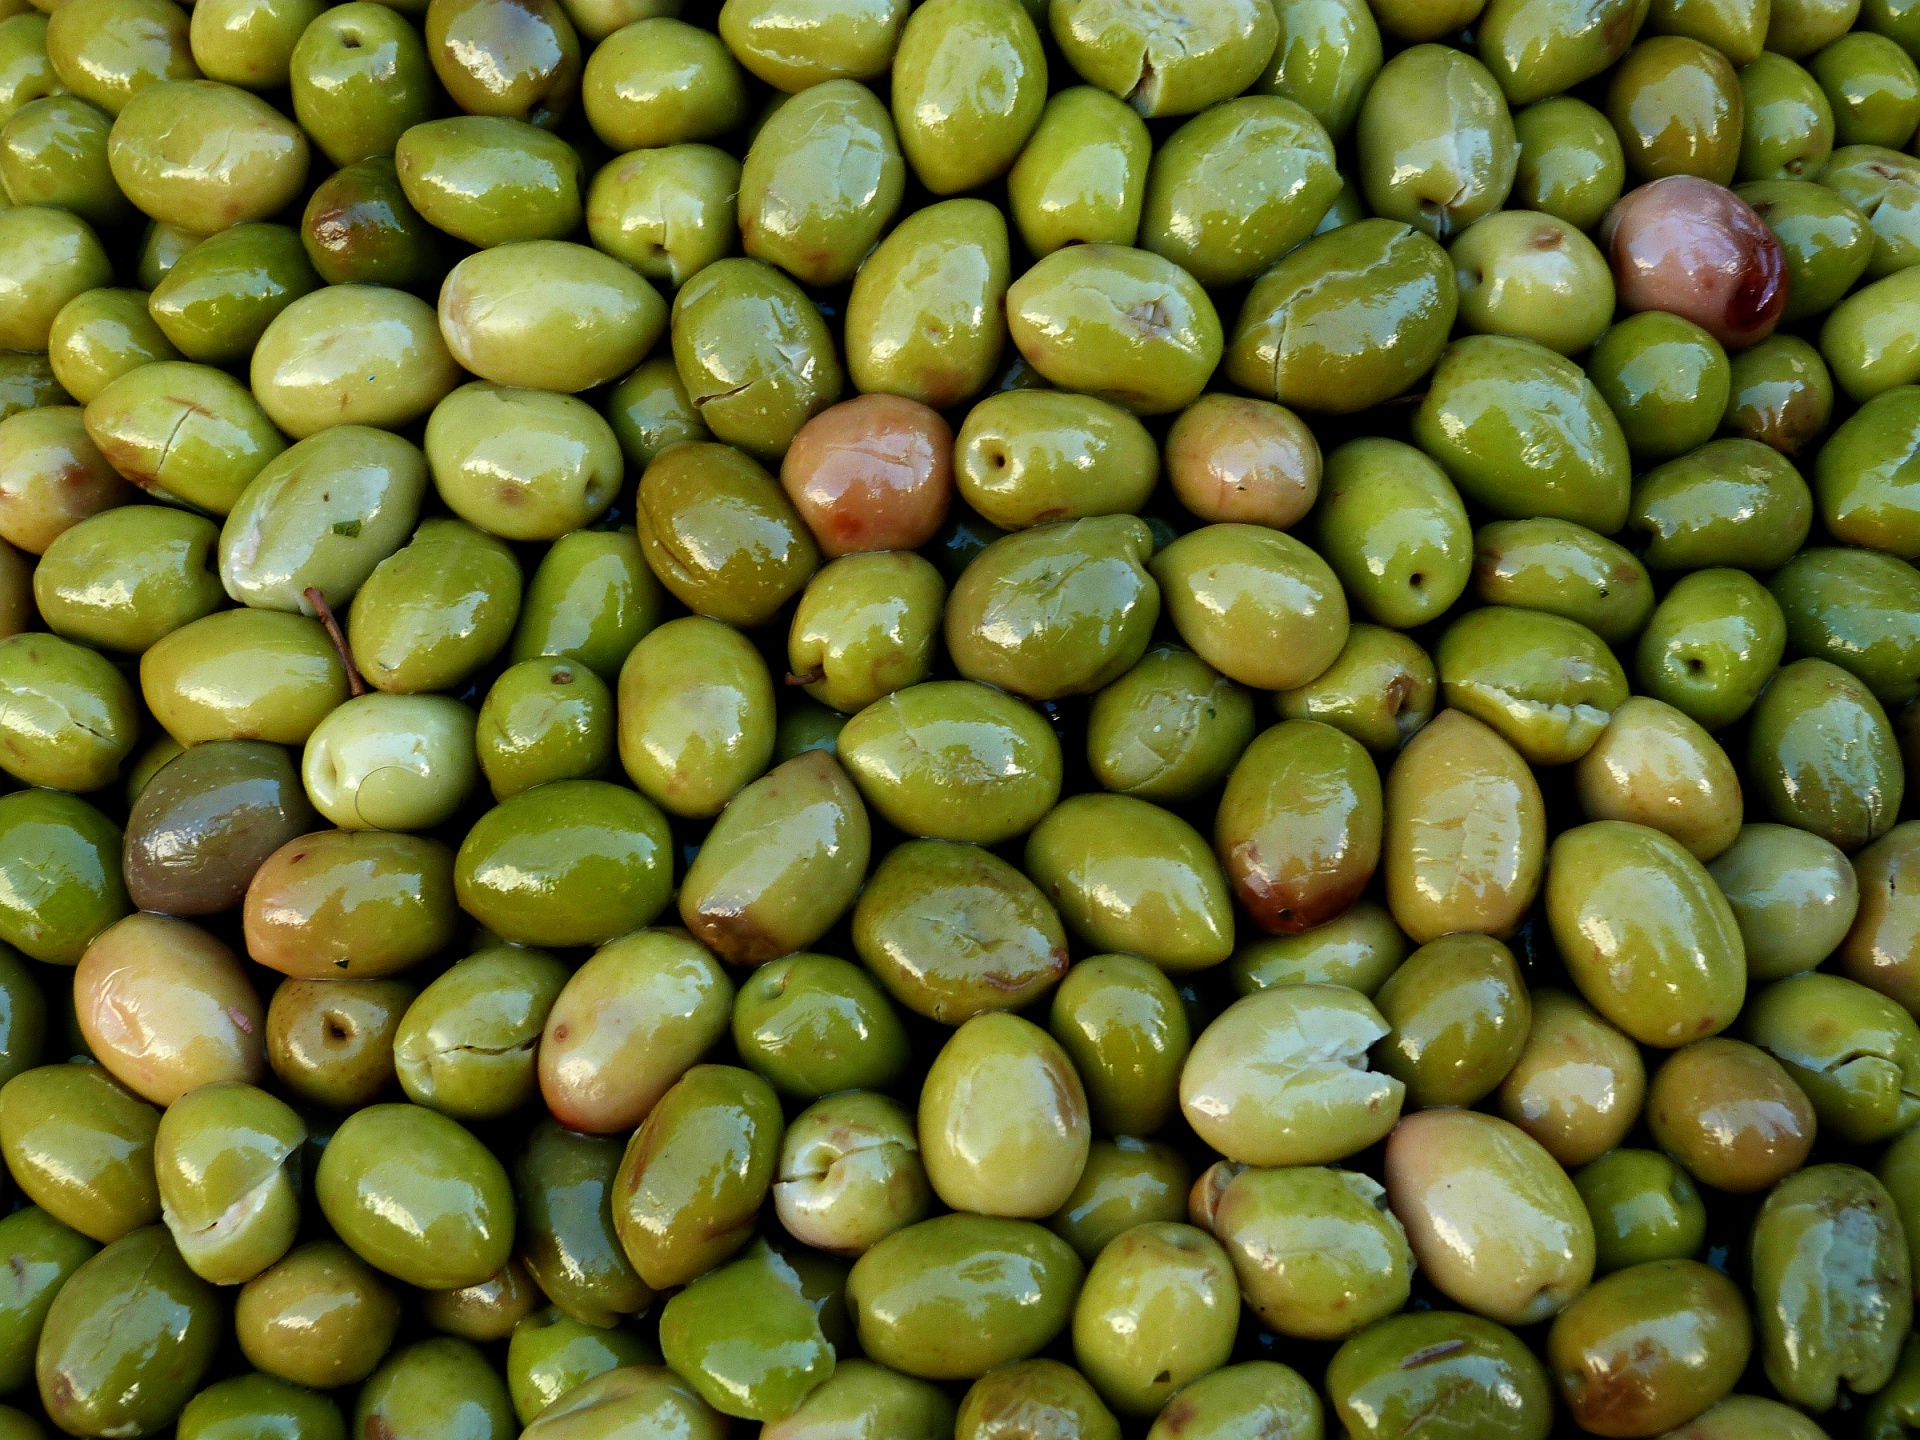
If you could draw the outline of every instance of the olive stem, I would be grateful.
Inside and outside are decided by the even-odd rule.
[[[352,696],[357,697],[367,694],[367,685],[355,667],[346,639],[331,609],[318,588],[309,586],[303,592],[303,596],[314,608],[318,618],[326,630],[342,661]]]

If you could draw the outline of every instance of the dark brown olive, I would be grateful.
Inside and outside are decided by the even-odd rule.
[[[1788,300],[1784,253],[1780,243],[1751,207],[1730,189],[1695,175],[1674,175],[1643,185],[1618,201],[1603,222],[1601,235],[1615,274],[1619,307],[1625,311],[1663,310],[1682,316],[1708,331],[1729,350],[1743,349],[1767,338],[1778,322]]]

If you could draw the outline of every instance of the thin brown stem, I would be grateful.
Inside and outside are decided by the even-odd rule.
[[[307,587],[303,592],[304,597],[314,608],[319,619],[337,650],[344,668],[352,696],[357,697],[367,693],[367,686],[354,664],[346,638],[322,593],[315,587]]]

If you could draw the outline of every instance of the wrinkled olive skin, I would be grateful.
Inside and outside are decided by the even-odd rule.
[[[575,1129],[597,1134],[625,1130],[640,1122],[677,1080],[725,1033],[734,995],[732,984],[710,954],[686,936],[667,929],[629,933],[606,945],[577,970],[549,1012],[538,1056],[541,1092],[554,1119]]]
[[[1398,1079],[1360,1067],[1360,1056],[1389,1031],[1379,1012],[1362,996],[1341,986],[1316,983],[1272,987],[1237,1001],[1200,1033],[1181,1075],[1181,1109],[1200,1137],[1229,1159],[1252,1165],[1318,1165],[1353,1154],[1388,1133],[1399,1115],[1405,1087]]]
[[[458,520],[429,518],[406,545],[380,562],[358,591],[346,628],[355,664],[370,685],[393,694],[452,689],[495,657],[508,641],[521,606],[522,580],[519,563],[504,543]]]
[[[166,506],[123,506],[97,514],[62,532],[35,566],[32,579],[34,603],[51,629],[67,639],[132,654],[140,653],[167,634],[217,608],[223,597],[212,560],[219,529],[206,519]]]
[[[1603,334],[1586,361],[1587,375],[1618,419],[1632,455],[1647,460],[1664,460],[1687,453],[1710,440],[1719,428],[1731,395],[1731,368],[1725,351],[1711,335],[1689,321],[1664,311],[1650,310],[1626,317]]]
[[[34,1362],[41,1402],[61,1429],[80,1435],[146,1435],[166,1428],[198,1387],[220,1346],[223,1317],[216,1290],[186,1268],[165,1229],[156,1226],[134,1231],[112,1243],[74,1272],[49,1309]]]
[[[1025,832],[1051,810],[1060,793],[1063,762],[1058,741],[1044,719],[1024,703],[988,686],[967,681],[933,681],[885,695],[847,722],[838,739],[838,754],[868,804],[884,819],[910,835],[994,845]]]
[[[162,1212],[153,1169],[153,1144],[160,1113],[132,1095],[97,1066],[51,1065],[22,1072],[0,1089],[0,1141],[10,1173],[24,1195],[54,1219],[105,1245],[158,1220]]]
[[[475,735],[476,760],[497,801],[550,781],[602,778],[614,760],[616,723],[613,699],[605,684],[589,668],[564,660],[534,659],[510,667],[491,687],[479,713]]]
[[[1387,902],[1397,924],[1418,944],[1457,930],[1473,930],[1501,937],[1511,934],[1538,891],[1546,850],[1544,805],[1537,782],[1521,757],[1496,731],[1460,710],[1443,711],[1405,746],[1389,774],[1383,792],[1385,828],[1383,847]],[[1498,829],[1478,836],[1470,851],[1459,833],[1468,815],[1480,821],[1501,817]]]
[[[1088,717],[1088,762],[1104,789],[1144,799],[1174,803],[1198,799],[1221,783],[1254,734],[1253,702],[1249,695],[1189,652],[1167,645],[1149,650],[1131,670],[1096,695]]]
[[[344,168],[377,157],[390,156],[405,130],[432,117],[435,95],[427,54],[418,31],[394,10],[382,5],[356,3],[325,10],[303,29],[287,60],[293,111],[303,130],[335,165]]]
[[[1370,7],[1362,0],[1334,0],[1330,3],[1275,8],[1280,20],[1280,36],[1271,60],[1254,88],[1261,93],[1278,95],[1297,103],[1309,112],[1335,141],[1344,140],[1354,124],[1364,97],[1381,66],[1383,51],[1379,28]]]
[[[0,421],[26,409],[58,405],[80,398],[64,392],[63,383],[54,373],[47,354],[9,353],[0,359]],[[144,294],[138,291],[95,290],[82,293],[95,297],[120,297],[103,301],[115,311],[125,313],[129,323],[137,323],[135,317],[144,311]],[[127,296],[140,296],[138,300],[129,300]]]
[[[1138,237],[1151,147],[1146,127],[1132,107],[1093,86],[1076,86],[1051,96],[1031,137],[1015,161],[1007,179],[1009,208],[1028,250],[1038,259],[1072,243],[1133,245]]]
[[[670,356],[655,355],[614,386],[607,396],[605,412],[633,473],[641,473],[660,452],[684,440],[703,440],[709,438]]]
[[[10,700],[0,719],[0,767],[24,783],[71,791],[93,791],[112,783],[135,744],[138,722],[132,688],[120,671],[96,651],[53,636],[21,633],[0,641],[0,683]]]
[[[832,561],[811,580],[797,607],[788,641],[789,673],[802,681],[805,693],[843,713],[852,714],[888,693],[927,679],[947,588],[933,565],[917,555],[868,551]]]
[[[1419,45],[1399,53],[1381,70],[1360,109],[1355,133],[1361,185],[1373,214],[1407,224],[1443,242],[1502,205],[1513,185],[1518,156],[1514,127],[1493,75],[1478,61],[1463,52],[1439,45]]]
[[[948,651],[961,675],[1038,701],[1099,689],[1129,671],[1144,653],[1160,611],[1160,588],[1145,567],[1153,548],[1150,528],[1133,516],[1101,516],[1036,527],[998,539],[972,560],[953,587],[943,618]]]
[[[115,180],[130,200],[158,222],[205,235],[239,223],[267,218],[293,201],[304,184],[309,158],[308,140],[301,130],[256,95],[214,81],[167,80],[141,90],[120,111],[110,138],[109,158]],[[211,136],[220,142],[212,161],[203,158],[198,147]]]
[[[1833,188],[1800,180],[1772,180],[1741,185],[1737,192],[1765,223],[1782,247],[1789,292],[1781,320],[1790,323],[1824,313],[1840,300],[1864,274],[1872,257],[1875,241],[1869,218]]]
[[[1334,1356],[1327,1369],[1326,1385],[1334,1410],[1354,1440],[1395,1440],[1427,1430],[1447,1440],[1546,1440],[1552,1421],[1552,1399],[1544,1366],[1508,1329],[1475,1315],[1449,1310],[1391,1316],[1348,1340]]]
[[[1466,588],[1472,563],[1472,535],[1463,503],[1442,469],[1411,446],[1384,439],[1361,439],[1340,447],[1329,457],[1316,516],[1320,549],[1360,609],[1379,624],[1407,629],[1436,618],[1449,608]]]
[[[1733,358],[1733,379],[1724,425],[1741,437],[1767,445],[1791,457],[1825,434],[1833,409],[1833,386],[1825,363],[1814,348],[1795,336],[1776,335]]]
[[[1454,343],[1441,360],[1412,424],[1415,441],[1444,467],[1467,496],[1506,518],[1555,518],[1576,522],[1605,535],[1617,530],[1628,514],[1628,450],[1623,432],[1591,381],[1571,362],[1532,342],[1503,336],[1473,336]]]
[[[1601,1275],[1649,1261],[1692,1258],[1705,1237],[1707,1215],[1698,1192],[1687,1175],[1672,1159],[1652,1151],[1621,1148],[1612,1150],[1574,1173],[1573,1179],[1587,1207],[1596,1232],[1596,1269]]]
[[[1563,990],[1543,987],[1532,992],[1530,1024],[1517,1059],[1498,1088],[1499,1114],[1531,1136],[1565,1168],[1583,1165],[1619,1143],[1639,1118],[1646,1089],[1646,1070],[1636,1046],[1575,996]]]
[[[442,0],[427,6],[423,37],[437,77],[455,103],[470,114],[511,117],[546,128],[556,127],[571,108],[582,84],[579,40],[558,0],[537,0],[530,4],[512,4],[502,0]]]
[[[1512,117],[1519,151],[1512,196],[1528,209],[1549,213],[1580,229],[1592,231],[1622,191],[1625,177],[1624,157],[1618,136],[1605,116],[1584,101],[1568,96],[1557,96],[1532,104]]]
[[[1913,1312],[1907,1248],[1892,1196],[1871,1174],[1848,1165],[1820,1165],[1785,1179],[1767,1198],[1755,1220],[1751,1241],[1754,1300],[1763,1363],[1769,1380],[1786,1399],[1817,1413],[1832,1408],[1842,1384],[1860,1395],[1879,1390],[1893,1375]]]
[[[683,1284],[735,1254],[753,1239],[753,1224],[775,1175],[782,1122],[778,1100],[766,1082],[750,1072],[722,1065],[694,1066],[660,1099],[630,1140],[615,1179],[612,1203],[613,1223],[622,1246],[643,1282],[655,1290]]]
[[[1080,1370],[1052,1359],[1039,1358],[997,1367],[972,1384],[963,1398],[951,1433],[959,1440],[1006,1440],[1019,1435],[1069,1435],[1087,1440],[1115,1440],[1121,1433],[1118,1421]]]
[[[1722,729],[1747,713],[1773,676],[1786,647],[1785,623],[1778,604],[1759,581],[1743,571],[1722,568],[1699,571],[1681,578],[1658,605],[1638,644],[1635,679],[1646,693],[1673,706],[1712,732]]]
[[[337,1405],[332,1400],[270,1376],[255,1374],[223,1380],[198,1393],[182,1410],[176,1433],[183,1440],[241,1440],[245,1437],[269,1437],[273,1440],[346,1440],[346,1428]]]
[[[716,620],[696,616],[670,621],[645,636],[630,652],[619,674],[619,753],[627,774],[642,792],[673,815],[698,818],[716,815],[732,796],[765,771],[773,748],[774,700],[772,680],[758,652],[738,631]]]
[[[64,404],[67,398],[84,405],[114,380],[145,363],[181,358],[146,310],[147,292],[133,289],[99,288],[74,297],[57,312],[47,338],[49,354],[38,362],[53,373],[42,378],[43,388],[0,401],[0,418],[31,406],[16,403],[28,397],[45,406]],[[21,375],[12,381],[17,386],[27,378]]]
[[[1406,1302],[1413,1262],[1404,1231],[1385,1203],[1379,1183],[1352,1172],[1312,1166],[1241,1170],[1217,1197],[1208,1223],[1229,1254],[1244,1300],[1261,1320],[1280,1334],[1314,1340],[1339,1340],[1394,1312]]]
[[[900,1005],[942,1023],[956,1025],[984,1011],[1018,1008],[1042,994],[1067,970],[1068,954],[1060,917],[1038,887],[999,857],[974,845],[931,840],[899,844],[885,856],[854,906],[853,937],[858,954]],[[969,935],[969,945],[956,948],[950,939],[956,931]]]
[[[530,1422],[573,1386],[625,1365],[656,1361],[659,1352],[632,1330],[590,1326],[551,1307],[523,1317],[513,1328],[507,1354],[506,1377],[510,1395],[522,1423]]]
[[[1750,1039],[1776,1057],[1812,1105],[1822,1129],[1854,1144],[1870,1144],[1906,1130],[1920,1107],[1920,1031],[1908,1013],[1886,997],[1834,974],[1809,973],[1778,981],[1759,992],[1744,1019],[1744,1029]]]
[[[1764,1190],[1803,1164],[1815,1136],[1816,1120],[1812,1105],[1777,1061],[1755,1046],[1722,1037],[1687,1045],[1659,1067],[1649,1092],[1648,1129],[1656,1143],[1702,1183],[1733,1194]]]
[[[342,1121],[322,1156],[315,1183],[316,1196],[329,1223],[366,1261],[406,1282],[430,1289],[450,1289],[473,1284],[499,1271],[511,1254],[514,1212],[512,1190],[500,1162],[455,1121],[416,1105],[371,1105]]]
[[[866,1355],[894,1369],[925,1379],[975,1379],[997,1365],[1023,1359],[1050,1344],[1067,1326],[1085,1270],[1067,1242],[1030,1221],[956,1214],[921,1222],[888,1236],[859,1259],[848,1282],[847,1300]]]
[[[784,1137],[773,1201],[783,1229],[817,1249],[852,1259],[894,1231],[925,1218],[932,1199],[911,1116],[896,1101],[870,1092],[846,1091],[803,1110]]]
[[[1329,920],[1352,904],[1373,876],[1380,854],[1382,815],[1378,774],[1371,758],[1357,741],[1332,727],[1309,721],[1285,721],[1259,736],[1243,753],[1226,783],[1216,815],[1214,845],[1236,896],[1261,927],[1272,933],[1296,933]]]
[[[517,1428],[507,1387],[494,1366],[472,1344],[456,1339],[435,1337],[394,1352],[361,1389],[356,1400],[350,1431],[353,1435],[381,1434],[397,1440],[510,1440]]]
[[[1346,733],[1377,754],[1394,752],[1432,718],[1438,685],[1432,661],[1417,643],[1399,632],[1354,622],[1338,659],[1310,683],[1275,695],[1276,709],[1283,719],[1318,720]]]
[[[757,964],[810,947],[851,905],[865,875],[870,852],[870,826],[863,803],[839,762],[825,751],[809,751],[779,766],[735,796],[713,826],[684,877],[679,896],[679,915],[696,938],[733,963]]]
[[[1755,707],[1749,744],[1748,778],[1759,800],[1773,819],[1808,829],[1846,850],[1853,850],[1885,833],[1895,821],[1904,789],[1903,771],[1883,709],[1867,688],[1847,672],[1823,660],[1803,658],[1781,669]]]
[[[759,967],[743,984],[733,1006],[731,1030],[742,1059],[784,1095],[809,1100],[847,1090],[888,1090],[907,1066],[910,1043],[903,1025],[871,975],[846,961],[826,955],[798,954]]]
[[[1147,118],[1196,112],[1244,89],[1265,71],[1277,41],[1277,27],[1258,6],[1235,1],[1192,12],[1141,10],[1097,0],[1074,0],[1047,13],[1054,38],[1076,73],[1126,101]]]
[[[1852,978],[1865,981],[1868,973],[1889,974],[1880,968],[1886,964],[1874,933],[1898,907],[1887,904],[1889,892],[1875,893],[1875,886],[1887,884],[1897,866],[1902,841],[1894,832],[1860,855],[1859,876],[1836,846],[1811,832],[1784,825],[1744,824],[1733,845],[1710,864],[1710,872],[1731,905],[1745,941],[1749,977],[1756,980],[1775,980],[1816,967],[1847,940],[1841,967]],[[1850,938],[1857,911],[1868,911]]]
[[[1599,739],[1612,713],[1628,699],[1626,676],[1599,638],[1579,624],[1544,612],[1489,606],[1464,615],[1444,632],[1434,657],[1446,703],[1492,726],[1532,763],[1546,765],[1577,761]]]
[[[108,385],[85,407],[86,432],[111,465],[134,484],[159,498],[225,516],[260,469],[285,448],[285,443],[247,387],[220,370],[178,361],[164,361],[136,368]]]
[[[646,798],[601,780],[558,781],[525,791],[491,810],[469,830],[456,859],[454,881],[461,907],[510,943],[597,944],[651,922],[668,900],[668,833],[665,819]]]
[[[505,946],[484,950],[457,963],[428,986],[406,1013],[393,1045],[398,1079],[408,1099],[463,1121],[499,1118],[532,1099],[537,1090],[534,1050],[554,1001],[569,976],[565,966],[545,952]]]
[[[457,911],[454,902],[454,858],[443,843],[428,837],[380,831],[322,830],[288,842],[261,863],[248,887],[243,915],[247,952],[256,962],[297,979],[377,979],[410,968],[452,940]]]
[[[536,1440],[592,1440],[596,1437],[664,1431],[694,1440],[726,1440],[728,1422],[709,1407],[694,1390],[669,1369],[648,1365],[629,1365],[605,1373],[578,1386],[551,1405],[524,1433]],[[483,1434],[477,1440],[492,1440]]]
[[[356,1109],[376,1099],[396,1079],[391,1045],[403,1016],[416,994],[415,986],[400,980],[287,980],[278,985],[269,1004],[266,1030],[269,1063],[280,1083],[297,1099],[333,1110]]]
[[[1399,395],[1430,370],[1444,349],[1458,309],[1458,287],[1446,252],[1426,234],[1390,219],[1363,219],[1309,239],[1258,280],[1250,290],[1226,349],[1226,377],[1247,390],[1300,410],[1345,414],[1361,411]]]
[[[1726,1395],[1745,1368],[1753,1343],[1752,1326],[1739,1290],[1721,1274],[1691,1260],[1661,1260],[1627,1268],[1603,1278],[1557,1317],[1547,1343],[1547,1359],[1562,1400],[1583,1428],[1607,1435],[1651,1434],[1684,1423]]]
[[[415,211],[434,227],[481,249],[516,241],[563,239],[579,227],[582,215],[582,162],[571,145],[547,132],[516,120],[490,116],[467,115],[415,124],[400,135],[392,159],[402,192]]]
[[[216,741],[195,747],[143,788],[130,813],[122,862],[129,892],[138,908],[188,916],[217,913],[240,903],[257,868],[283,844],[314,829],[318,822],[285,749],[255,741]]]
[[[922,1156],[933,1191],[948,1205],[970,1212],[1033,1219],[1045,1219],[1065,1203],[1080,1179],[1090,1142],[1087,1097],[1062,1045],[1033,1023],[1002,1013],[982,1013],[965,1022],[934,1059],[920,1095],[918,1123]]]
[[[1223,330],[1213,303],[1193,276],[1172,261],[1148,250],[1098,244],[1070,246],[1039,261],[1008,288],[1006,304],[1010,336],[1024,357],[1043,377],[1059,386],[1095,395],[1142,415],[1169,413],[1188,405],[1201,393],[1223,354]],[[1145,309],[1157,317],[1152,327],[1141,325],[1136,316]]]
[[[622,1317],[644,1311],[653,1298],[628,1261],[613,1230],[609,1200],[624,1145],[617,1137],[581,1135],[548,1119],[536,1124],[514,1168],[515,1192],[519,1210],[521,1256],[535,1281],[565,1315],[603,1329],[617,1325]]]
[[[0,797],[0,938],[34,960],[73,966],[96,936],[133,908],[114,857],[122,845],[121,832],[101,812],[79,798],[47,790],[26,790]]]
[[[242,1284],[280,1259],[293,1243],[299,1224],[298,1154],[308,1135],[304,1123],[286,1103],[246,1083],[227,1081],[201,1086],[169,1104],[155,1141],[155,1164],[163,1217],[190,1269],[215,1284]]]
[[[807,420],[840,399],[845,380],[828,328],[816,307],[785,273],[751,257],[716,260],[679,289],[672,307],[671,339],[675,367],[698,416],[716,439],[741,448],[768,463],[782,456]]]
[[[1819,183],[1857,211],[1871,229],[1871,255],[1864,272],[1868,280],[1881,280],[1909,267],[1920,255],[1920,236],[1916,236],[1916,181],[1920,181],[1920,171],[1911,158],[1879,146],[1848,146],[1837,152],[1818,176]]]
[[[482,378],[503,385],[576,393],[624,376],[640,363],[667,326],[667,304],[647,281],[620,262],[589,247],[563,241],[531,240],[500,245],[467,257],[451,270],[439,293],[439,326],[453,359]]]
[[[1537,1143],[1509,1123],[1474,1111],[1434,1109],[1405,1116],[1388,1140],[1384,1170],[1388,1201],[1406,1228],[1416,1261],[1428,1279],[1450,1299],[1502,1324],[1523,1325],[1550,1318],[1584,1290],[1594,1269],[1594,1231],[1572,1181]]]
[[[32,1362],[46,1314],[65,1281],[99,1249],[98,1245],[29,1204],[0,1220],[0,1254],[4,1254],[11,1272],[9,1285],[0,1292],[0,1335],[5,1337],[7,1361],[0,1375],[10,1394],[32,1380]]]

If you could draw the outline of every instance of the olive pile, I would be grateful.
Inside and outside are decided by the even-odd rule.
[[[1891,1440],[1920,1434],[1920,819],[1900,824],[1920,710],[1920,0],[196,0],[0,0],[0,1440],[748,1440],[1541,1440],[1562,1436]]]

